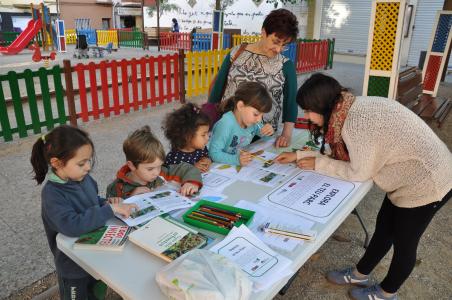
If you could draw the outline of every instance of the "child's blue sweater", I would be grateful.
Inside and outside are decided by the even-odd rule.
[[[214,125],[208,148],[210,156],[214,162],[225,163],[233,165],[240,165],[239,157],[240,155],[240,149],[250,144],[255,135],[260,135],[261,122],[246,128],[241,128],[231,110],[223,115],[221,119]]]
[[[89,175],[85,176],[82,181],[63,181],[51,172],[48,175],[49,179],[43,188],[41,195],[42,196],[41,213],[44,226],[50,248],[53,254],[57,272],[61,277],[73,279],[82,278],[89,275],[67,256],[57,248],[56,241],[57,234],[61,233],[67,236],[73,237],[77,237],[84,233],[88,232],[105,225],[107,220],[114,217],[112,209],[105,201],[98,196],[98,189],[97,184],[93,178]]]

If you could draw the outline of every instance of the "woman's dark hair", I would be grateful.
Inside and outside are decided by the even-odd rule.
[[[298,22],[296,17],[293,13],[286,9],[277,9],[270,12],[266,17],[263,23],[262,27],[265,31],[267,35],[271,35],[273,32],[278,38],[285,39],[289,38],[291,42],[296,40],[299,31],[298,28]]]
[[[172,21],[173,23],[177,23],[177,19],[175,18],[173,18]]]
[[[64,165],[75,156],[77,150],[84,145],[91,145],[93,152],[93,159],[94,157],[94,145],[88,134],[84,130],[67,125],[61,125],[38,139],[33,146],[30,161],[33,167],[34,177],[38,184],[41,184],[44,180],[49,168],[51,158],[56,158],[61,161]]]
[[[299,106],[304,110],[307,110],[322,115],[324,119],[323,128],[312,124],[311,128],[311,134],[313,137],[315,142],[318,143],[319,137],[326,135],[331,114],[336,104],[341,98],[342,92],[347,90],[340,85],[338,81],[331,77],[320,73],[315,73],[303,83],[303,84],[298,90],[296,100]],[[325,140],[322,138],[321,153],[324,154],[325,144]]]
[[[170,142],[172,150],[179,150],[186,147],[195,135],[200,126],[210,126],[210,120],[208,116],[202,112],[198,106],[192,103],[187,103],[180,108],[168,114],[165,119],[163,124],[165,136]]]
[[[266,113],[270,112],[272,107],[272,99],[265,86],[258,82],[243,82],[239,84],[233,96],[224,101],[221,105],[220,109],[223,113],[234,110],[236,106],[238,101],[242,101],[246,106],[251,106],[258,110],[259,112]]]

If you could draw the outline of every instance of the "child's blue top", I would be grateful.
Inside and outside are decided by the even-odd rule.
[[[72,279],[82,278],[89,275],[67,256],[57,248],[56,241],[57,234],[60,233],[70,237],[76,237],[105,225],[107,220],[114,216],[111,206],[103,199],[98,196],[98,187],[96,182],[90,175],[86,175],[82,181],[64,181],[52,172],[48,172],[48,180],[42,190],[41,214],[50,249],[53,254],[57,272],[61,277]]]
[[[210,157],[214,162],[225,163],[233,165],[240,165],[239,157],[241,149],[250,144],[255,135],[260,135],[260,130],[262,127],[262,123],[258,123],[246,128],[242,128],[238,123],[232,111],[229,111],[223,115],[221,119],[214,125],[208,148]]]

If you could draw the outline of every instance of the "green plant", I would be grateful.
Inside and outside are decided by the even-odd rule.
[[[159,17],[160,17],[166,12],[176,11],[180,9],[180,7],[176,4],[169,3],[169,0],[155,0],[159,2]],[[153,7],[147,7],[147,12],[150,17],[153,17],[155,12],[156,12],[157,8],[156,6],[151,6]]]

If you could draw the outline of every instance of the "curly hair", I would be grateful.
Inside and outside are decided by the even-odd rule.
[[[152,134],[150,127],[146,125],[139,129],[131,133],[123,143],[123,150],[126,157],[127,161],[131,161],[136,168],[141,163],[150,163],[154,162],[157,158],[164,161],[165,157],[165,152],[163,146],[157,138]]]
[[[293,13],[286,9],[280,9],[272,10],[266,17],[263,23],[262,27],[265,31],[267,35],[271,35],[273,32],[279,38],[288,38],[292,41],[295,41],[299,32],[298,26],[298,22],[296,17]]]
[[[168,114],[165,119],[163,124],[165,137],[170,141],[172,150],[179,150],[185,148],[196,134],[199,127],[204,125],[209,127],[210,123],[210,120],[208,116],[202,112],[198,106],[192,103],[187,103],[180,108]]]

